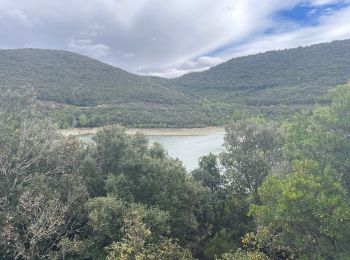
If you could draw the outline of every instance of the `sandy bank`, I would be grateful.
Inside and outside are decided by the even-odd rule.
[[[197,136],[215,134],[225,133],[224,127],[210,126],[212,127],[198,128],[149,128],[151,129],[145,128],[127,128],[126,131],[127,134],[134,134],[140,132],[148,136]],[[96,134],[96,133],[100,128],[71,128],[69,129],[57,130],[62,134],[66,136],[73,135],[75,136],[80,135]]]

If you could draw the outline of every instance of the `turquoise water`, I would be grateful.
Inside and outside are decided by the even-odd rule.
[[[177,158],[182,161],[186,169],[190,171],[197,168],[199,158],[210,153],[219,154],[222,150],[222,146],[223,142],[224,134],[209,134],[211,135],[199,136],[150,136],[148,137],[151,143],[155,142],[159,142],[167,151],[170,156],[174,158]],[[84,141],[91,141],[92,135],[80,136],[80,139]]]

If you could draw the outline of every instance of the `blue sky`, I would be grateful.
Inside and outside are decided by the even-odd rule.
[[[336,17],[339,13],[349,10],[350,5],[350,1],[316,1],[316,4],[309,1],[295,1],[299,3],[293,5],[293,4],[276,12],[271,15],[272,22],[271,26],[267,26],[263,31],[255,35],[253,34],[249,36],[225,45],[207,54],[209,56],[220,56],[223,52],[228,56],[229,51],[236,48],[239,49],[243,48],[256,42],[258,43],[257,38],[270,38],[272,43],[274,40],[278,40],[282,40],[285,35],[296,33],[306,30],[322,30],[324,19]],[[252,54],[269,50],[290,48],[325,42],[350,38],[350,33],[346,29],[345,33],[334,37],[326,37],[323,39],[311,40],[312,36],[306,38],[304,41],[300,40],[295,45],[294,39],[290,39],[290,42],[284,42],[286,47],[278,48],[268,47],[263,49],[262,51],[258,48],[251,48],[248,54]],[[343,20],[339,17],[338,19],[339,25],[334,26],[334,29],[341,29],[343,24],[350,20],[350,19]],[[240,56],[236,51],[232,56],[235,57]],[[327,33],[327,28],[323,31]],[[328,30],[331,32],[333,28]]]
[[[335,1],[327,4],[321,5],[313,5],[309,3],[301,3],[296,5],[292,8],[278,12],[274,15],[276,19],[282,19],[292,21],[299,24],[303,26],[317,26],[319,23],[319,18],[323,16],[329,15],[340,10],[346,8],[350,4],[345,1]]]
[[[299,4],[291,9],[292,10],[283,10],[279,12],[277,12],[275,16],[276,18],[274,19],[283,19],[290,20],[303,25],[316,25],[318,20],[317,18],[319,17],[326,8],[321,6],[320,8],[316,8],[312,6],[303,4]]]
[[[350,38],[350,0],[180,0],[173,1],[155,0],[35,0],[0,0],[0,48],[43,48],[68,50],[95,58],[134,73],[170,77],[175,77],[194,71],[199,71],[207,69],[231,58],[272,50],[283,49]]]

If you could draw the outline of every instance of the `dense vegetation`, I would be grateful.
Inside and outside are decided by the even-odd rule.
[[[207,71],[198,73],[191,73],[176,79],[172,80],[173,85],[187,93],[196,93],[203,97],[228,103],[232,102],[256,107],[267,106],[291,106],[308,105],[313,104],[317,101],[322,101],[321,97],[328,92],[330,86],[335,86],[342,83],[346,83],[349,78],[350,72],[350,40],[345,40],[285,50],[274,51],[232,59],[226,62],[212,68]]]
[[[160,78],[145,77],[134,75],[122,70],[81,55],[65,51],[32,49],[19,49],[15,50],[0,50],[0,77],[2,86],[19,86],[26,85],[37,90],[39,99],[42,100],[53,101],[64,104],[82,107],[87,107],[108,104],[115,104],[132,102],[137,103],[139,102],[161,104],[186,104],[190,103],[191,99],[181,92],[165,87]]]
[[[65,51],[30,49],[20,49],[18,50],[0,50],[0,86],[5,89],[16,89],[24,86],[35,91],[42,105],[49,113],[55,117],[59,127],[78,126],[84,127],[97,126],[118,122],[128,126],[148,126],[152,127],[167,126],[201,126],[213,124],[217,118],[208,117],[200,108],[201,104],[194,98],[166,85],[164,79],[134,75],[119,69],[84,56]]]
[[[170,80],[155,77],[137,76],[114,67],[80,55],[64,51],[30,49],[8,50],[0,50],[0,86],[6,89],[15,89],[19,86],[35,90],[44,110],[55,118],[58,127],[87,127],[118,123],[126,126],[143,127],[193,127],[213,125],[222,125],[228,122],[260,114],[275,119],[283,119],[301,109],[312,107],[316,102],[323,103],[328,101],[325,95],[330,88],[340,83],[346,83],[350,74],[350,40],[345,40],[303,48],[270,52],[233,59],[204,72],[189,74],[179,78]]]
[[[0,97],[0,184],[0,254],[3,259],[220,259],[348,259],[350,255],[349,241],[350,237],[350,85],[343,85],[329,93],[330,104],[295,116],[281,126],[262,119],[239,121],[227,127],[223,154],[218,157],[210,154],[201,158],[198,169],[188,174],[180,162],[169,157],[164,149],[158,144],[149,145],[147,140],[143,135],[128,136],[120,125],[106,127],[97,133],[94,144],[81,143],[76,139],[63,137],[57,134],[43,114],[39,114],[38,105],[31,93],[5,92]]]

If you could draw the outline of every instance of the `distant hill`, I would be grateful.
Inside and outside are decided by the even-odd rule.
[[[151,127],[162,126],[201,126],[214,123],[196,108],[197,100],[178,90],[168,86],[167,80],[154,77],[138,76],[90,58],[70,52],[57,50],[27,49],[17,49],[15,50],[0,50],[0,86],[11,88],[24,85],[34,89],[38,94],[39,98],[45,106],[55,110],[55,115],[61,121],[62,127],[70,125],[79,126],[93,126],[116,122],[120,122],[126,125]],[[79,116],[87,117],[83,124],[79,124]]]
[[[274,106],[306,106],[314,103],[331,88],[338,84],[347,82],[350,77],[350,40],[343,40],[330,43],[326,43],[286,50],[274,51],[232,59],[228,61],[203,72],[191,73],[176,79],[170,80],[174,87],[187,93],[195,93],[206,98],[227,103],[237,103],[255,107]]]
[[[329,89],[350,79],[350,40],[345,40],[286,50],[274,51],[232,59],[203,72],[191,73],[175,79],[168,79],[135,75],[96,60],[77,54],[65,51],[34,49],[0,50],[0,86],[7,88],[15,88],[19,86],[25,86],[35,89],[43,106],[55,119],[60,127],[77,126],[96,126],[118,122],[128,126],[145,127],[194,127],[210,125],[220,125],[235,119],[260,114],[273,118],[282,118],[302,108],[307,108],[318,102],[327,102],[325,95]]]
[[[49,100],[76,106],[92,106],[104,104],[115,104],[129,102],[133,102],[177,104],[188,103],[191,99],[181,92],[166,86],[161,78],[147,77],[135,75],[96,60],[77,54],[71,52],[56,50],[26,49],[18,49],[16,50],[0,50],[0,83],[10,85],[24,85],[33,86],[39,93],[40,99]]]

